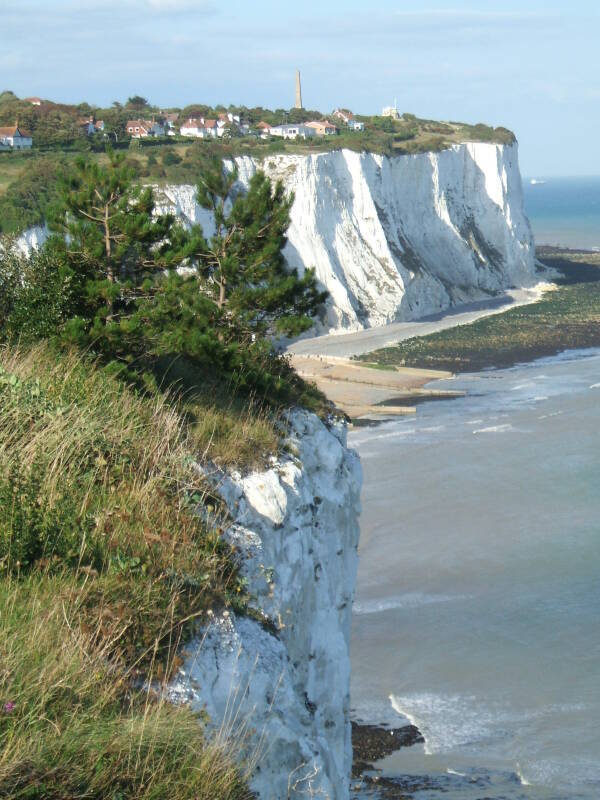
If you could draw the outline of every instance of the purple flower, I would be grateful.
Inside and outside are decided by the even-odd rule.
[[[12,712],[15,708],[15,703],[13,702],[6,702],[2,707],[2,709],[3,713],[8,714],[12,713]]]

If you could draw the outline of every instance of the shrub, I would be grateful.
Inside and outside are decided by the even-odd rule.
[[[81,299],[85,292],[85,270],[75,271],[61,254],[52,241],[40,250],[33,250],[30,256],[26,257],[7,242],[0,246],[0,333],[6,338],[27,342],[55,336],[62,328],[64,324],[79,308]]]
[[[169,150],[163,154],[162,158],[162,162],[165,167],[176,165],[180,164],[183,159],[175,151]]]

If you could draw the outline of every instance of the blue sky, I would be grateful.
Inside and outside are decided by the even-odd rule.
[[[400,109],[426,118],[478,121],[510,127],[519,136],[522,172],[527,175],[600,174],[600,102],[598,43],[600,39],[600,4],[591,0],[468,2],[461,0],[432,0],[431,4],[398,0],[302,0],[293,3],[280,0],[99,0],[0,0],[0,74],[3,87],[23,96],[34,94],[60,101],[108,104],[138,92],[161,106],[198,102],[288,107],[293,104],[294,69],[301,68],[305,106],[327,111],[340,104],[361,113],[376,113],[396,98]]]

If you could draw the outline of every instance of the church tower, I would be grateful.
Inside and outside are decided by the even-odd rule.
[[[303,107],[302,101],[301,86],[300,71],[298,69],[296,72],[295,99],[295,108],[300,109],[304,108]]]

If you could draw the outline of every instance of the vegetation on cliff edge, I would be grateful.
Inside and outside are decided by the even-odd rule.
[[[198,465],[258,466],[278,451],[287,407],[298,403],[326,411],[323,397],[300,379],[271,343],[274,333],[289,334],[307,327],[323,299],[309,270],[303,277],[282,269],[290,199],[259,174],[244,197],[230,198],[231,182],[218,165],[206,164],[198,190],[199,201],[212,209],[218,223],[211,237],[197,227],[187,232],[171,215],[155,214],[153,192],[138,186],[123,157],[111,155],[103,165],[82,160],[62,178],[48,218],[56,233],[42,249],[24,258],[6,241],[0,248],[0,797],[61,800],[87,797],[99,800],[245,798],[248,761],[239,762],[243,731],[210,732],[202,716],[164,702],[164,687],[180,663],[181,647],[214,608],[247,612],[248,596],[223,530],[229,519]]]

